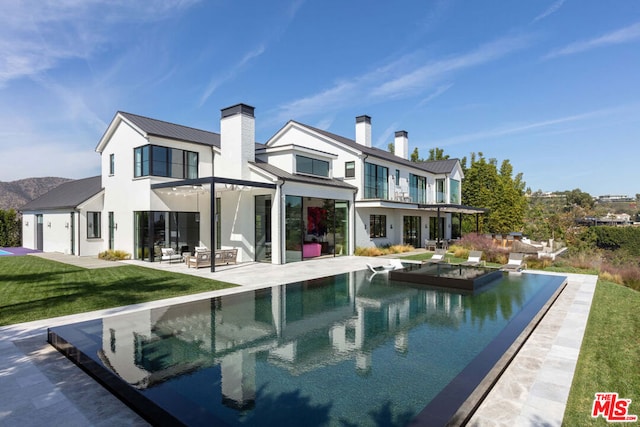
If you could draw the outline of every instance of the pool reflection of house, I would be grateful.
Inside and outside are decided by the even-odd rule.
[[[223,403],[232,408],[243,409],[253,406],[256,390],[255,370],[258,354],[268,363],[286,370],[294,376],[331,364],[352,360],[358,373],[366,375],[372,368],[371,352],[393,338],[396,352],[405,353],[410,351],[409,332],[413,327],[427,322],[454,329],[464,316],[462,295],[427,289],[401,288],[378,282],[364,280],[367,273],[359,271],[333,277],[329,287],[324,279],[180,305],[138,312],[103,320],[103,344],[100,357],[104,363],[124,380],[140,389],[151,388],[177,375],[215,365],[220,365]]]

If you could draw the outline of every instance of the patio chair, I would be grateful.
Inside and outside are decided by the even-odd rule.
[[[444,262],[446,261],[445,257],[446,253],[446,249],[436,249],[435,253],[430,260],[426,260],[426,263],[439,263]]]
[[[174,262],[182,261],[183,257],[181,254],[176,253],[174,249],[172,248],[161,248],[161,253],[160,262],[164,261],[168,261],[169,263]]]
[[[187,267],[189,268],[193,267],[197,268],[211,266],[211,251],[196,251],[195,255],[187,257]]]
[[[484,252],[480,251],[470,251],[468,257],[467,261],[462,262],[460,265],[467,266],[479,266],[484,265],[484,262],[480,260]]]
[[[431,250],[435,251],[437,248],[437,241],[435,240],[425,240],[425,249],[427,250]]]
[[[515,272],[519,272],[526,268],[526,264],[524,261],[524,254],[520,253],[510,253],[508,263],[500,267],[500,271]]]

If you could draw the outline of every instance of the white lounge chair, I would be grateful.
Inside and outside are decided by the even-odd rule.
[[[510,272],[519,272],[526,268],[526,264],[524,261],[524,254],[520,253],[510,253],[508,263],[500,267],[500,270]]]
[[[442,249],[436,249],[436,251],[432,257],[429,259],[425,261],[428,263],[440,263],[445,261],[446,250]]]
[[[390,265],[379,266],[375,267],[368,263],[366,265],[369,270],[375,274],[380,273],[385,273],[395,268],[393,266],[389,264]]]
[[[481,260],[483,253],[482,251],[470,251],[468,257],[467,261],[462,262],[460,265],[467,266],[480,266],[484,264]]]

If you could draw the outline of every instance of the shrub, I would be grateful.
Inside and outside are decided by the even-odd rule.
[[[544,258],[540,259],[536,257],[527,257],[526,260],[527,268],[530,269],[542,270],[552,265],[553,261],[552,260],[548,258]]]
[[[459,258],[468,258],[470,250],[470,249],[464,247],[459,245],[451,245],[448,250],[449,252],[453,253],[454,257]]]
[[[355,251],[355,255],[360,256],[372,256],[372,257],[384,255],[401,253],[408,252],[414,250],[414,247],[410,245],[392,245],[394,246],[382,247],[356,247]]]
[[[98,258],[105,260],[112,261],[126,260],[131,258],[130,254],[122,250],[113,250],[109,249],[98,254]]]

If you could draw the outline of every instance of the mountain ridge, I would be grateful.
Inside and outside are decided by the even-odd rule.
[[[0,181],[0,209],[4,210],[13,209],[18,210],[28,202],[37,198],[63,183],[71,181],[73,179],[58,177],[33,177],[7,182]]]

